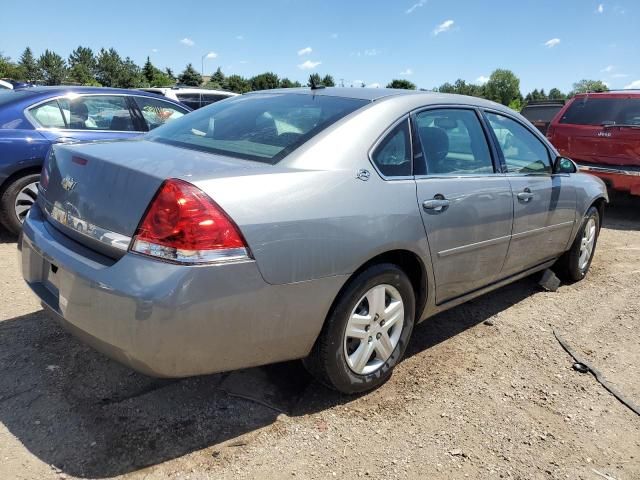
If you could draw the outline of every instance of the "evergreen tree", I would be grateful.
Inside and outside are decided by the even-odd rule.
[[[47,49],[40,57],[37,64],[42,72],[43,81],[45,85],[59,85],[63,83],[66,77],[67,69],[64,59],[58,54]]]
[[[33,55],[32,51],[30,47],[26,47],[22,54],[18,63],[18,65],[22,72],[22,76],[24,80],[31,82],[35,82],[39,79],[41,74],[39,68],[38,63]]]
[[[202,76],[196,71],[190,62],[186,67],[184,71],[179,75],[178,79],[178,83],[187,86],[194,86],[196,87],[202,85]]]

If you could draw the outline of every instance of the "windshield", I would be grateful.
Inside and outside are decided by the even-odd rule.
[[[147,139],[180,147],[268,163],[275,163],[330,125],[369,102],[365,100],[327,96],[281,93],[283,94],[259,94],[235,97],[210,105],[162,127],[147,135]]]

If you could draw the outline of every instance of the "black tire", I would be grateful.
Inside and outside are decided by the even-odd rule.
[[[304,361],[305,367],[315,378],[328,387],[347,394],[353,394],[372,390],[384,383],[390,376],[393,369],[403,356],[412,332],[415,321],[415,294],[411,283],[406,274],[394,264],[379,264],[368,268],[351,280],[338,297],[326,320],[322,330],[309,356]],[[348,366],[344,344],[344,336],[349,318],[367,292],[377,285],[392,285],[400,295],[404,308],[404,321],[398,341],[390,357],[376,370],[367,374],[358,374]]]
[[[39,181],[40,174],[28,174],[12,181],[2,192],[0,199],[0,222],[11,234],[18,235],[22,229],[22,223],[20,218],[16,215],[15,208],[15,202],[18,194],[23,188],[32,183]]]
[[[570,249],[559,258],[554,268],[559,277],[565,281],[574,282],[582,280],[588,272],[595,253],[600,230],[600,215],[598,210],[595,206],[591,206],[586,213],[584,217],[580,228]],[[595,221],[595,236],[591,255],[586,264],[582,268],[580,265],[580,255],[586,227],[591,218]]]

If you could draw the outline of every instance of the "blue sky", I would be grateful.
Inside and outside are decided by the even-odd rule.
[[[0,51],[16,59],[28,44],[38,56],[47,47],[66,57],[77,46],[112,47],[142,65],[148,54],[158,67],[168,66],[179,73],[189,61],[199,70],[202,56],[213,52],[205,62],[206,74],[220,65],[225,73],[249,76],[266,71],[305,82],[310,72],[329,73],[346,84],[385,85],[391,78],[406,78],[425,89],[459,78],[480,84],[495,68],[511,68],[520,78],[523,95],[534,88],[569,90],[573,82],[585,78],[602,79],[613,88],[640,85],[640,2],[636,0],[605,1],[579,0],[459,0],[455,1],[437,0],[337,1],[333,0],[207,1],[90,1],[67,0],[63,2],[32,0],[27,4],[8,1],[0,7]]]

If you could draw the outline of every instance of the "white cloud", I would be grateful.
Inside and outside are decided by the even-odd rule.
[[[212,52],[207,53],[205,57],[207,59],[212,59],[217,57],[218,56],[216,52],[210,51]]]
[[[244,40],[244,36],[242,35],[237,35],[235,38],[238,40]]]
[[[599,4],[597,7],[596,12],[600,14],[602,14],[604,11],[604,4]]]
[[[181,38],[180,43],[186,46],[191,47],[195,45],[195,42],[191,39],[187,37],[186,37],[182,39]]]
[[[380,51],[374,48],[375,49],[368,49],[364,50],[364,55],[367,56],[375,56],[379,54],[380,52]]]
[[[629,74],[621,73],[617,73],[612,75],[611,74],[611,78],[625,78],[629,77]]]
[[[152,51],[151,52],[155,53],[159,52],[159,49],[155,48],[154,48],[150,50]]]
[[[436,36],[440,34],[448,31],[452,28],[454,24],[454,20],[446,20],[435,28],[432,35]]]
[[[474,81],[478,84],[482,85],[488,82],[490,78],[484,75],[481,75]]]
[[[411,14],[412,13],[417,9],[423,6],[427,3],[427,0],[419,0],[418,2],[414,4],[409,8],[407,9],[405,13],[407,14]]]
[[[314,62],[315,61],[306,60],[306,61],[298,65],[298,68],[302,70],[312,70],[316,68],[317,66],[321,64],[321,62],[320,61]]]
[[[298,56],[301,56],[306,55],[312,53],[312,48],[310,47],[306,47],[297,51]]]
[[[399,73],[399,75],[408,76],[413,74],[413,70],[410,68],[408,68],[403,71]]]
[[[634,81],[624,87],[626,89],[640,89],[640,80],[635,80],[637,81]]]
[[[332,33],[330,36],[331,39],[337,39],[339,36],[339,34],[337,33]]]
[[[561,41],[559,38],[553,38],[544,43],[545,46],[549,48],[552,48],[558,45]]]
[[[609,73],[613,71],[615,67],[613,65],[609,65],[607,66],[600,71],[602,72]]]
[[[377,82],[376,82],[366,85],[368,88],[380,88],[381,86],[381,84]]]

